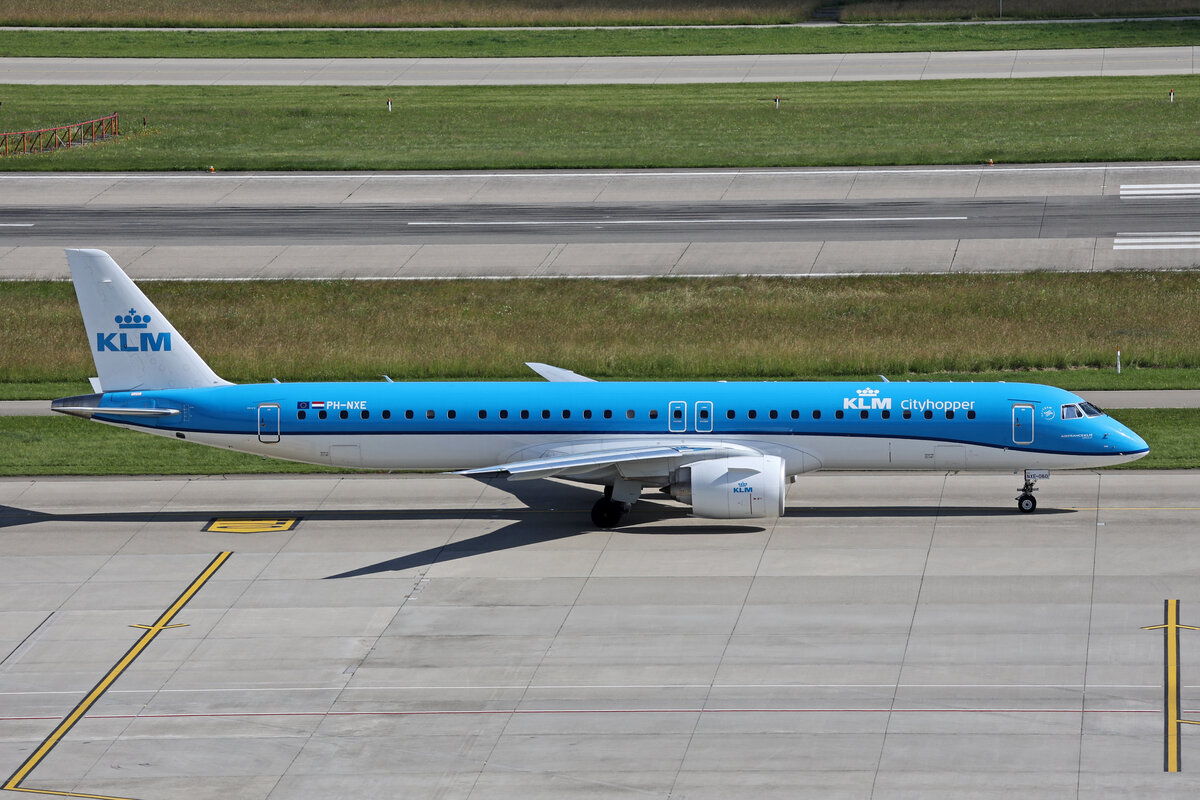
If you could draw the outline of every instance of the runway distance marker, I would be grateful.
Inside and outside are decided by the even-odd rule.
[[[257,518],[253,519],[239,518],[214,518],[201,530],[204,532],[217,532],[241,534],[290,531],[294,529],[302,519],[298,517],[291,518]]]
[[[146,630],[137,641],[113,667],[87,694],[8,779],[0,788],[5,790],[56,796],[90,798],[97,800],[129,800],[125,798],[86,793],[26,788],[20,785],[71,729],[91,708],[155,638],[163,630],[182,626],[170,624],[172,620],[233,553],[225,550],[212,559],[207,566],[160,616],[152,625],[133,625]]]

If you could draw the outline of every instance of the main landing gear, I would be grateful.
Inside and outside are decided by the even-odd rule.
[[[641,493],[641,484],[636,482],[623,479],[618,479],[614,484],[605,486],[604,495],[596,502],[591,511],[592,522],[600,529],[610,529],[618,526],[622,518],[630,509]]]
[[[610,529],[618,526],[622,517],[631,509],[631,504],[619,502],[603,496],[594,505],[591,511],[592,522],[600,529]]]
[[[1031,513],[1037,509],[1037,501],[1033,494],[1037,490],[1035,485],[1038,479],[1049,479],[1049,470],[1024,470],[1024,476],[1025,480],[1020,495],[1016,498],[1018,510],[1023,513]]]

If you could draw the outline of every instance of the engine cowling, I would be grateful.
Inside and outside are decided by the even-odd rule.
[[[786,485],[784,461],[779,456],[745,456],[699,461],[680,468],[671,487],[671,495],[682,501],[690,503],[696,516],[718,519],[771,518],[782,516],[784,512]]]

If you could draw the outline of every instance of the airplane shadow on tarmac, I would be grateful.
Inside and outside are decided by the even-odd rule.
[[[129,511],[54,514],[0,505],[0,528],[50,521],[141,524],[157,522],[194,522],[202,526],[214,518],[279,518],[299,515],[306,521],[411,521],[445,519],[512,521],[496,530],[332,575],[325,579],[342,579],[418,568],[442,562],[543,543],[594,532],[586,512],[599,494],[592,488],[553,481],[505,482],[496,487],[515,496],[526,507],[470,510],[456,509],[253,510]],[[760,524],[669,524],[689,517],[689,509],[673,502],[648,496],[640,500],[616,532],[623,535],[692,536],[760,533],[767,528]],[[787,518],[848,519],[982,517],[1012,516],[1018,513],[1012,508],[990,507],[886,506],[791,506],[786,511]],[[1069,509],[1042,508],[1036,515],[1076,513]],[[654,523],[652,527],[639,527],[645,523]]]

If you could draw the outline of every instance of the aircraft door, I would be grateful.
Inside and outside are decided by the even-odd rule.
[[[280,405],[276,403],[265,403],[258,406],[258,440],[263,443],[278,443],[280,439]]]
[[[687,429],[687,410],[688,404],[684,401],[670,401],[668,411],[668,428],[671,433],[684,433]]]
[[[1032,405],[1026,404],[1013,404],[1013,418],[1012,438],[1014,444],[1023,445],[1032,444],[1034,440],[1034,409]]]
[[[703,433],[712,432],[713,428],[713,405],[712,401],[698,401],[695,405],[695,431]]]

